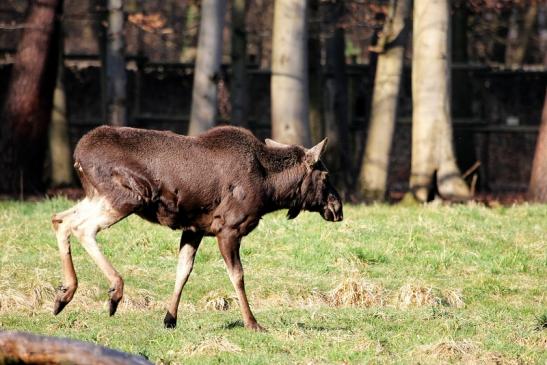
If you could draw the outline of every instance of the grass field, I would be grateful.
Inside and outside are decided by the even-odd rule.
[[[132,217],[99,234],[98,239],[105,253],[125,279],[125,297],[115,317],[108,317],[106,302],[108,283],[77,242],[73,240],[73,254],[80,285],[73,302],[56,318],[51,313],[55,289],[61,282],[60,262],[49,216],[73,204],[68,200],[56,199],[35,203],[0,202],[0,329],[26,331],[85,340],[145,356],[157,364],[244,363],[249,364],[300,363],[445,363],[546,364],[547,357],[547,206],[524,205],[491,209],[478,205],[404,207],[400,206],[345,206],[345,221],[336,224],[323,221],[318,214],[305,213],[291,222],[281,212],[267,216],[253,233],[244,239],[242,250],[248,294],[258,321],[269,330],[265,333],[252,333],[243,328],[232,288],[214,240],[206,238],[198,252],[195,268],[183,293],[177,329],[163,329],[164,309],[174,284],[179,232],[144,222],[137,217]]]

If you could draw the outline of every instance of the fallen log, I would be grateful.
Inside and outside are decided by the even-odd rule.
[[[4,332],[0,331],[0,365],[9,364],[34,364],[46,365],[65,364],[82,365],[86,364],[123,365],[151,365],[151,363],[143,357],[126,353],[90,343],[64,338],[43,336],[34,334],[8,331]]]

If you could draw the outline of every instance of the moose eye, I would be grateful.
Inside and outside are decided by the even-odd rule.
[[[314,169],[318,171],[324,172],[328,172],[328,170],[324,164],[321,160],[318,160],[313,166]]]

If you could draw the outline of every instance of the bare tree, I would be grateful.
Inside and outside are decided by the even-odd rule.
[[[413,12],[413,48],[412,71],[413,122],[412,137],[412,152],[410,186],[414,196],[419,201],[426,201],[435,184],[442,198],[454,200],[463,200],[470,197],[469,189],[463,180],[457,165],[454,153],[450,109],[450,91],[449,14],[449,4],[447,0],[415,0]]]
[[[535,154],[532,167],[532,171],[528,194],[530,200],[538,202],[547,203],[547,88],[544,101],[541,124],[536,145]]]
[[[246,38],[245,19],[248,4],[248,0],[233,0],[231,12],[232,16],[231,53],[232,69],[231,92],[231,108],[232,114],[231,119],[233,124],[239,125],[244,127],[248,127],[248,100],[247,96],[249,92],[248,87],[247,62],[246,52],[247,44]]]
[[[271,104],[272,112],[272,137],[282,143],[310,146],[311,140],[308,116],[308,71],[307,48],[307,17],[308,9],[306,0],[275,0],[272,48]]]
[[[385,198],[391,146],[396,123],[397,111],[397,104],[403,67],[404,51],[408,36],[409,24],[409,17],[411,6],[411,0],[391,0],[388,15],[377,48],[380,53],[377,63],[376,74],[373,94],[372,107],[365,153],[362,163],[359,181],[360,189],[366,201],[377,201]]]
[[[307,45],[308,49],[309,109],[309,119],[310,131],[312,142],[316,143],[323,139],[325,134],[324,129],[323,87],[324,83],[322,63],[321,20],[320,0],[309,0],[308,4],[309,8],[308,23],[309,23],[308,36],[308,41]]]
[[[49,134],[49,145],[51,160],[51,182],[53,186],[58,186],[73,184],[73,173],[72,158],[68,126],[64,80],[64,60],[63,56],[64,42],[64,35],[60,30],[59,41],[59,54],[57,76],[53,99],[53,104]]]
[[[326,67],[327,71],[324,90],[325,126],[325,134],[329,139],[330,152],[326,159],[334,181],[337,186],[346,193],[352,185],[350,171],[351,162],[349,148],[349,115],[348,84],[345,59],[345,31],[340,24],[345,12],[344,2],[337,0],[326,4],[327,19],[329,24],[329,30],[326,40]]]
[[[126,99],[126,89],[127,79],[125,59],[124,20],[123,0],[108,0],[108,21],[107,34],[106,55],[105,59],[106,85],[107,119],[110,125],[125,126],[127,122]]]
[[[217,102],[217,84],[220,79],[221,69],[220,71],[222,52],[222,33],[224,26],[224,20],[226,4],[226,0],[203,0],[201,7],[200,29],[194,74],[194,78],[192,100],[189,135],[197,135],[209,129],[214,126],[216,122]]]
[[[510,18],[507,39],[505,62],[508,66],[515,67],[522,66],[529,41],[532,35],[534,25],[537,19],[539,8],[538,0],[531,0],[523,15],[521,9],[514,4]]]
[[[34,192],[43,190],[44,157],[47,144],[47,134],[51,116],[51,109],[56,76],[58,52],[58,19],[55,14],[60,14],[62,7],[62,0],[42,0],[38,2],[33,2],[27,16],[24,31],[19,42],[5,104],[0,122],[0,170],[2,174],[0,181],[0,191],[7,193],[30,191]]]
[[[196,48],[193,40],[198,32],[199,16],[199,7],[196,0],[190,0],[186,5],[184,13],[184,18],[182,19],[184,32],[183,33],[182,44],[181,51],[179,57],[179,61],[183,63],[188,62],[194,62],[196,55]]]
[[[541,2],[538,12],[538,20],[539,40],[539,44],[540,54],[543,55],[540,61],[545,66],[547,66],[547,2]]]

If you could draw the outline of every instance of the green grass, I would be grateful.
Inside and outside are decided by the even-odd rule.
[[[114,318],[108,316],[106,303],[108,283],[74,238],[72,248],[80,286],[72,303],[56,318],[51,313],[55,288],[61,283],[60,261],[50,221],[50,215],[74,204],[61,198],[37,203],[0,202],[0,328],[80,339],[148,357],[153,362],[163,364],[243,363],[248,364],[292,363],[490,363],[547,363],[547,206],[529,205],[491,209],[478,205],[402,207],[396,206],[349,206],[345,208],[345,221],[338,224],[325,222],[316,214],[306,213],[289,222],[281,212],[267,216],[253,233],[244,239],[242,249],[248,294],[257,319],[269,331],[265,333],[252,333],[244,329],[223,262],[213,239],[204,240],[196,258],[196,265],[183,294],[176,330],[163,329],[162,322],[165,307],[174,283],[179,232],[147,223],[134,216],[99,234],[98,240],[105,253],[125,279],[126,297]],[[377,301],[351,306],[352,295],[367,296],[366,286],[376,289]],[[227,311],[215,311],[207,302],[219,297],[232,304]],[[450,295],[456,295],[465,305],[450,303]],[[403,297],[416,299],[411,305],[404,305]],[[332,300],[347,295],[349,302]]]

